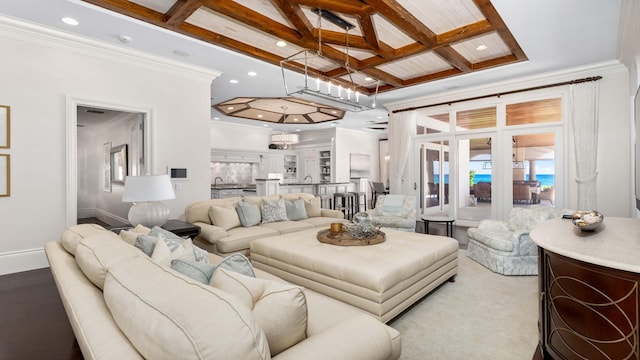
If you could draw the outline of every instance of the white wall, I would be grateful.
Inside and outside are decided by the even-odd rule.
[[[373,180],[377,181],[380,177],[379,166],[379,139],[376,134],[350,129],[336,128],[335,147],[336,154],[334,167],[336,182],[350,182],[350,154],[370,154],[370,175],[369,180]]]
[[[271,128],[262,128],[238,124],[233,124],[218,122],[210,122],[210,148],[215,149],[250,151],[267,152],[270,141]]]
[[[190,179],[176,195],[176,199],[167,201],[172,217],[180,216],[189,202],[209,198],[209,153],[210,85],[217,72],[151,56],[119,46],[101,44],[86,39],[41,28],[0,16],[0,48],[3,54],[0,58],[0,104],[11,106],[11,148],[4,152],[11,154],[11,196],[0,200],[0,274],[8,273],[48,266],[42,249],[45,242],[57,240],[66,227],[67,141],[66,98],[71,97],[152,109],[152,172],[164,174],[166,165],[180,163],[189,169]]]

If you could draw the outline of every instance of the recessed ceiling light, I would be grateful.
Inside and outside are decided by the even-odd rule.
[[[478,45],[480,46],[476,47],[476,50],[481,51],[486,50],[488,47],[486,45],[482,44],[483,45]]]
[[[264,116],[262,114],[258,114],[257,116],[258,118],[262,118]]]
[[[330,111],[333,113],[331,114],[337,114],[337,111],[335,110]]]
[[[173,53],[178,56],[187,57],[191,55],[188,52],[180,50],[174,50]]]
[[[363,80],[368,81],[373,81],[374,79],[370,77],[365,77],[365,79]]]
[[[287,43],[285,41],[279,40],[281,41],[277,41],[276,44],[279,47],[283,47],[287,46]]]
[[[229,79],[229,83],[233,84],[237,84],[239,81],[235,79],[231,79],[230,81]]]
[[[226,110],[232,110],[235,108],[231,106],[230,106],[226,108],[228,109]]]
[[[61,21],[68,25],[76,26],[80,24],[79,23],[76,19],[69,17],[63,17],[62,19],[61,17]]]
[[[301,129],[297,129],[294,131],[299,132],[301,131]]]
[[[294,118],[293,121],[295,122],[299,121],[298,118]]]
[[[256,76],[257,74],[256,72],[252,71],[251,71],[247,73],[247,75],[252,76]]]
[[[336,125],[336,123],[333,123],[330,125],[335,127]]]
[[[269,125],[267,124],[262,125],[265,127],[269,127]]]
[[[220,120],[220,118],[219,117],[215,117],[212,119],[216,120]]]

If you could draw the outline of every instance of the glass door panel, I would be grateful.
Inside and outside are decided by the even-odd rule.
[[[529,134],[519,134],[512,136],[512,177],[513,183],[512,194],[513,206],[529,206],[533,204],[539,204],[552,206],[555,199],[555,134],[552,132],[549,133]]]
[[[449,196],[449,145],[447,140],[438,140],[424,143],[420,146],[421,156],[421,181],[421,191],[423,213],[427,213],[432,214],[442,212],[448,212]]]
[[[492,181],[493,170],[492,153],[492,149],[493,137],[484,136],[459,138],[457,141],[459,182],[458,189],[457,220],[478,221],[491,218],[492,210],[492,189],[495,187]]]

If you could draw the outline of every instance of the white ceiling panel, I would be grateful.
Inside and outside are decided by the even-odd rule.
[[[410,57],[390,63],[384,65],[378,66],[379,69],[389,73],[394,76],[404,80],[409,78],[435,73],[453,68],[439,56],[432,52],[428,52]]]
[[[398,0],[398,3],[401,5],[436,34],[440,34],[460,27],[480,21],[485,19],[485,18],[472,0],[422,0],[418,1],[412,0]]]
[[[499,57],[506,56],[511,54],[510,50],[501,38],[496,32],[488,34],[457,43],[452,45],[451,47],[472,63],[476,63],[487,60]],[[484,50],[476,50],[481,45],[488,47]]]

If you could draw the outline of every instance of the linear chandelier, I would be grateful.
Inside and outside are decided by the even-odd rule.
[[[325,63],[330,60],[322,56],[322,25],[321,20],[324,15],[329,19],[338,17],[333,13],[319,9],[314,10],[318,15],[318,49],[316,53],[304,50],[280,61],[283,80],[285,91],[288,96],[300,97],[306,100],[320,102],[346,111],[357,112],[368,110],[375,108],[377,95],[379,87],[379,80],[375,80],[377,85],[372,99],[358,90],[358,86],[353,79],[354,72],[349,63],[349,29],[355,26],[339,18],[340,22],[334,22],[337,26],[344,28],[346,37],[345,46],[346,59],[344,65],[347,74],[341,78],[332,79],[319,75],[313,78],[309,67],[312,64]],[[286,68],[298,68],[302,70],[303,77],[301,82],[299,76],[292,74],[287,77]]]

